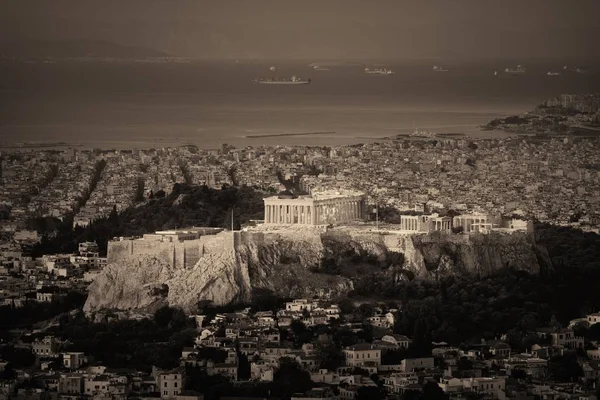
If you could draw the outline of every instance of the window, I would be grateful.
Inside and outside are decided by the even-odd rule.
[[[177,382],[174,382],[174,387],[177,388]]]
[[[164,391],[163,394],[163,395],[167,396],[168,395],[168,391]]]
[[[167,388],[167,382],[164,382],[164,387]]]

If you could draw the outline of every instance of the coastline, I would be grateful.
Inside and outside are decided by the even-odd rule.
[[[333,131],[318,131],[316,132],[310,132],[288,133],[266,134],[251,135],[247,135],[243,137],[245,138],[252,139],[259,138],[276,137],[299,136],[306,136],[319,135],[334,134],[337,132]]]

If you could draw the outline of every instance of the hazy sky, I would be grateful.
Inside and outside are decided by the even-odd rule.
[[[303,58],[314,59],[347,58],[440,58],[445,59],[598,57],[598,39],[600,35],[600,0],[308,0],[96,0],[0,0],[0,42],[18,42],[25,46],[35,40],[102,40],[129,46],[142,46],[176,55],[209,58]]]

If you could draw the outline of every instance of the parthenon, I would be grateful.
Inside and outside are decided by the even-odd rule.
[[[346,223],[363,219],[364,209],[364,193],[354,191],[324,191],[308,195],[300,196],[295,198],[290,196],[273,196],[264,198],[265,224],[288,225],[292,224],[307,225],[319,225],[339,223]]]

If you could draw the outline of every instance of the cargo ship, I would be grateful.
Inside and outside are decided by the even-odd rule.
[[[377,68],[373,69],[369,68],[365,68],[364,72],[367,74],[374,75],[393,75],[394,73],[393,71],[385,68],[381,69],[382,68]]]
[[[506,73],[517,74],[522,74],[526,72],[527,70],[526,68],[520,65],[519,65],[515,68],[506,68],[505,71]]]
[[[258,78],[253,80],[253,83],[258,84],[280,84],[293,85],[308,84],[312,81],[310,79],[306,79],[300,78],[296,76],[293,76],[289,78]]]
[[[585,68],[576,67],[572,67],[564,66],[564,68],[563,69],[568,71],[577,73],[581,74],[585,74],[589,72],[589,70]]]

